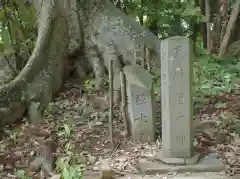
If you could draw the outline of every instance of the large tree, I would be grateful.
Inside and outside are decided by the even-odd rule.
[[[133,61],[136,49],[146,46],[152,51],[152,58],[154,63],[159,67],[160,55],[160,41],[156,36],[129,17],[125,13],[118,9],[108,0],[51,0],[31,0],[38,13],[38,34],[35,47],[29,59],[24,67],[13,80],[6,84],[3,84],[0,89],[0,119],[3,124],[11,123],[17,119],[22,117],[26,110],[30,108],[33,103],[37,103],[44,107],[51,101],[53,96],[60,88],[63,83],[64,76],[70,71],[68,67],[70,58],[74,56],[76,61],[88,61],[90,64],[101,86],[101,79],[105,72],[105,67],[108,69],[109,60],[112,59],[115,63],[115,74],[119,73],[119,56],[122,56],[126,64],[133,63]]]

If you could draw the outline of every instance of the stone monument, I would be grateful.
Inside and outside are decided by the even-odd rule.
[[[155,106],[153,88],[153,76],[149,72],[145,70],[139,65],[135,64],[136,65],[131,65],[124,67],[124,71],[126,78],[127,93],[128,105],[128,113],[130,124],[132,139],[136,141],[140,141],[144,142],[149,141],[154,141],[155,137],[155,130],[154,126],[155,120]]]
[[[162,118],[162,134],[163,152],[163,156],[169,158],[191,158],[193,155],[193,146],[192,129],[191,125],[193,118],[192,106],[191,85],[192,87],[191,78],[191,59],[192,61],[189,39],[184,37],[176,36],[162,41],[161,48],[161,84]]]
[[[192,74],[191,62],[192,58],[191,53],[191,47],[189,39],[185,37],[180,37],[172,37],[163,41],[161,45],[161,84],[162,130],[162,148],[158,150],[153,158],[156,161],[150,161],[146,159],[140,159],[138,164],[141,171],[146,174],[150,174],[174,172],[217,172],[222,171],[225,167],[221,161],[217,159],[217,154],[211,153],[206,156],[200,158],[200,154],[195,152],[194,153],[192,129],[193,110],[191,86],[192,86],[191,78]]]

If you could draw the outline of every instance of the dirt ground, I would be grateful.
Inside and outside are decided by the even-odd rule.
[[[137,142],[133,142],[130,138],[126,139],[122,137],[121,133],[123,130],[123,122],[120,114],[119,107],[115,107],[113,129],[113,138],[114,146],[112,146],[108,130],[108,99],[105,92],[81,93],[81,86],[72,82],[67,82],[65,87],[51,104],[45,113],[43,123],[36,126],[29,124],[28,119],[24,118],[20,123],[8,126],[4,130],[0,144],[0,178],[19,178],[19,173],[24,173],[31,178],[39,178],[39,173],[33,172],[29,169],[29,164],[36,156],[37,148],[42,145],[42,141],[53,137],[53,130],[58,142],[58,147],[56,153],[57,159],[57,167],[55,173],[61,173],[62,169],[69,167],[74,164],[82,167],[85,174],[86,178],[90,177],[94,178],[94,174],[99,177],[100,161],[105,158],[111,158],[111,165],[116,175],[120,177],[137,178],[143,175],[133,175],[139,172],[137,166],[139,159],[142,155],[151,156],[157,148],[161,147],[159,134],[160,129],[157,134],[158,138],[157,143],[151,143],[142,144]],[[231,120],[227,120],[227,124],[223,123],[223,119],[230,118],[228,113],[224,110],[219,114],[219,110],[207,108],[199,116],[201,121],[208,120],[212,120],[216,121],[216,127],[204,130],[204,132],[200,130],[195,134],[195,145],[198,150],[203,151],[214,151],[218,153],[222,160],[226,164],[226,168],[221,175],[223,176],[232,175],[240,173],[240,162],[239,137],[232,132],[228,132],[228,127],[232,120],[237,120],[235,114],[231,116]],[[159,127],[161,126],[160,116],[161,112],[160,107],[160,102],[157,100],[157,123]],[[153,176],[151,177],[166,178],[176,177],[176,174],[167,174],[163,176]],[[116,156],[124,155],[121,160]],[[235,103],[231,100],[231,104]],[[147,179],[147,175],[143,178]]]

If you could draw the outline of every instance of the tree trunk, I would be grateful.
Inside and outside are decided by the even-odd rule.
[[[237,18],[239,19],[237,19],[235,27],[233,33],[232,37],[230,41],[230,43],[232,43],[240,40],[240,32],[238,28],[240,27],[240,17]]]
[[[151,20],[151,22],[148,28],[149,28],[150,31],[157,36],[158,36],[160,29],[159,31],[159,27],[157,23],[158,23],[158,20],[154,19],[155,20]]]
[[[153,62],[155,62],[157,66],[160,66],[159,62],[160,54],[160,41],[156,37],[156,36],[146,29],[145,29],[138,23],[133,19],[129,17],[123,12],[115,7],[112,3],[103,0],[99,0],[97,4],[92,0],[88,2],[87,8],[83,10],[85,15],[83,18],[84,28],[84,34],[85,46],[90,38],[93,46],[94,44],[100,53],[98,56],[102,59],[96,58],[96,55],[89,55],[97,52],[91,47],[91,43],[88,43],[85,53],[92,64],[97,64],[98,68],[94,68],[97,81],[101,81],[103,73],[103,67],[106,67],[109,72],[109,60],[112,59],[114,66],[114,81],[118,83],[120,82],[120,78],[116,78],[120,72],[119,55],[121,55],[125,64],[130,64],[134,63],[134,54],[135,48],[137,44],[141,45],[145,44],[149,46],[153,51]],[[119,89],[114,89],[114,101],[116,102],[120,100],[120,94]]]
[[[23,113],[28,109],[32,102],[39,102],[42,107],[46,107],[48,103],[51,99],[54,93],[58,91],[62,84],[64,75],[67,70],[68,59],[66,55],[76,53],[80,48],[84,48],[87,60],[92,64],[96,77],[101,78],[105,71],[104,67],[108,68],[108,63],[111,58],[115,63],[119,65],[118,56],[122,56],[126,64],[133,63],[134,49],[136,45],[146,45],[153,51],[152,60],[154,65],[160,67],[160,41],[156,36],[129,17],[125,13],[118,9],[113,4],[106,0],[89,0],[85,2],[88,4],[80,4],[79,11],[77,5],[76,0],[51,1],[43,0],[32,0],[38,12],[40,13],[38,21],[38,35],[35,47],[29,60],[26,65],[16,78],[6,85],[0,86],[0,116],[3,123],[11,123],[15,120],[22,117]],[[116,64],[115,74],[120,72]],[[116,47],[120,54],[115,52]]]
[[[229,7],[228,6],[228,2],[226,2],[221,6],[223,7],[222,11],[221,15],[222,13],[223,19],[223,23],[221,31],[220,40],[221,41],[223,41],[224,33],[225,35],[228,19],[228,11]]]
[[[65,13],[60,7],[57,1],[44,1],[40,10],[39,23],[38,36],[35,47],[29,60],[23,69],[16,78],[7,85],[1,86],[0,93],[0,107],[5,109],[0,112],[2,123],[11,123],[15,120],[22,117],[23,114],[28,107],[28,104],[32,101],[36,101],[40,102],[42,106],[46,106],[51,99],[53,93],[57,91],[62,84],[62,79],[64,72],[64,61],[66,60],[67,38],[67,21]]]
[[[200,25],[201,29],[200,31],[201,33],[203,43],[203,47],[206,48],[207,48],[207,29],[205,23],[201,23]],[[205,0],[200,0],[200,1],[199,5],[200,3],[201,12],[204,16],[205,14]]]
[[[198,30],[200,27],[200,25],[194,21],[192,20],[190,24],[190,25],[192,32],[191,36],[190,37],[193,43],[193,48],[192,46],[193,50],[193,53],[196,54],[197,50],[196,51],[197,47],[197,42]]]
[[[219,58],[220,57],[226,53],[229,43],[230,37],[231,39],[231,34],[234,29],[236,21],[237,21],[239,13],[239,2],[236,2],[236,3],[233,9],[231,14],[230,19],[227,26],[225,35],[224,36],[223,40],[220,46],[219,54]]]
[[[144,8],[144,0],[141,0],[140,3],[140,7],[139,12],[140,10],[138,17],[139,17],[139,21],[142,26],[144,25],[144,18],[143,20],[144,16],[143,10]]]
[[[221,0],[217,0],[214,5],[213,11],[215,8],[215,10],[216,11],[212,12],[212,20],[213,24],[212,39],[211,48],[211,52],[215,54],[218,54],[219,49],[220,45],[220,37],[222,26],[222,8],[221,10],[222,5]],[[212,8],[213,4],[211,7]]]
[[[207,34],[207,48],[209,53],[211,53],[211,37],[210,22],[210,5],[209,0],[205,0],[205,15],[207,18],[206,24]]]

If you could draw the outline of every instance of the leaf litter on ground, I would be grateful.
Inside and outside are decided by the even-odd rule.
[[[5,130],[5,135],[0,146],[0,161],[5,161],[0,163],[1,177],[16,176],[17,171],[25,171],[25,175],[32,176],[34,175],[28,171],[28,164],[35,156],[36,149],[41,145],[41,141],[52,137],[52,131],[57,131],[59,142],[59,147],[57,151],[58,162],[63,157],[68,168],[72,165],[80,166],[85,170],[89,170],[93,172],[99,171],[100,164],[99,160],[111,157],[111,164],[116,173],[127,172],[137,173],[138,159],[142,157],[153,157],[161,146],[160,140],[154,144],[143,144],[123,139],[120,134],[123,127],[119,117],[120,113],[119,108],[116,107],[115,116],[118,120],[114,120],[114,139],[118,145],[114,153],[109,142],[107,122],[108,120],[108,99],[107,94],[86,94],[82,99],[79,90],[73,89],[69,84],[49,106],[44,115],[44,123],[39,126],[35,126],[28,124],[27,119],[19,125],[8,127]],[[240,173],[240,143],[239,134],[234,127],[239,121],[239,110],[240,105],[239,96],[228,95],[227,100],[223,101],[228,105],[219,105],[214,109],[215,104],[224,97],[213,100],[209,100],[207,104],[213,108],[209,111],[207,108],[202,110],[202,114],[195,119],[195,146],[202,151],[217,151],[222,160],[227,164],[226,173],[231,174]],[[59,177],[62,174],[58,166],[55,177]],[[157,118],[159,127],[162,119]],[[158,108],[157,115],[162,111]],[[32,178],[37,178],[37,174]]]

